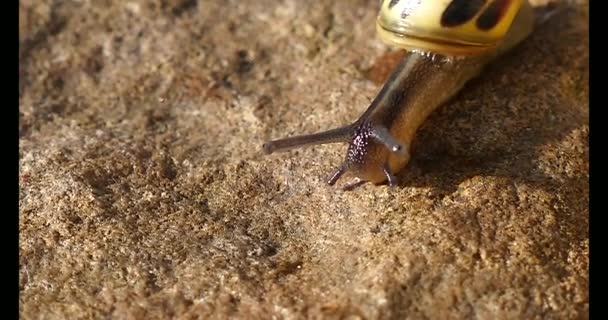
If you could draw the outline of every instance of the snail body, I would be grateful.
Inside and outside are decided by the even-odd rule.
[[[349,186],[359,185],[362,181],[377,184],[385,182],[392,186],[398,183],[395,174],[406,166],[410,158],[410,147],[418,129],[432,112],[457,93],[470,80],[478,75],[487,64],[522,41],[532,32],[534,25],[534,13],[527,0],[383,0],[377,20],[376,28],[382,41],[405,49],[407,53],[391,74],[379,93],[365,112],[353,123],[347,126],[313,134],[292,137],[271,141],[264,144],[264,151],[268,154],[308,145],[342,142],[350,143],[345,159],[327,181],[332,186],[346,171],[352,174],[359,180]]]

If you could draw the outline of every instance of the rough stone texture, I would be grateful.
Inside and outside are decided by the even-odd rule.
[[[25,319],[58,319],[277,318],[454,319],[588,319],[588,1],[562,3],[566,7],[514,51],[494,64],[450,103],[433,114],[418,134],[416,151],[397,188],[366,185],[347,193],[323,182],[343,157],[345,145],[318,146],[269,156],[261,155],[261,144],[267,139],[331,128],[351,122],[366,108],[395,59],[395,54],[375,37],[374,23],[378,0],[257,0],[45,1],[21,0],[20,5],[20,316]]]

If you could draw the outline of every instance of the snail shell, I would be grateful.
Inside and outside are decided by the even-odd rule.
[[[534,25],[534,13],[527,0],[384,0],[381,4],[376,27],[381,41],[405,49],[407,53],[392,73],[367,110],[353,124],[322,132],[276,140],[265,143],[263,147],[266,154],[309,145],[343,142],[349,143],[345,159],[329,178],[328,183],[332,186],[345,172],[354,175],[355,181],[344,188],[350,189],[365,182],[377,184],[387,182],[391,186],[398,184],[395,174],[406,166],[410,158],[410,147],[417,130],[432,112],[460,90],[471,79],[477,76],[486,64],[522,41],[532,32]]]
[[[492,1],[478,0],[426,0],[389,0],[382,3],[376,26],[379,37],[386,43],[409,50],[418,50],[434,52],[439,54],[472,55],[479,54],[487,50],[495,49],[504,38],[522,5],[523,0],[496,0]]]

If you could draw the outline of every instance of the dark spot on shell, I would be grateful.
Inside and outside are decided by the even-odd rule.
[[[500,21],[506,12],[508,7],[512,0],[496,0],[489,5],[479,17],[476,22],[477,27],[482,30],[489,30],[496,26]]]
[[[477,14],[483,7],[486,3],[486,0],[452,0],[443,13],[441,19],[441,25],[445,27],[453,27],[458,26],[464,24],[474,18]]]
[[[388,8],[390,9],[395,6],[395,5],[399,3],[400,0],[391,0],[389,3]]]

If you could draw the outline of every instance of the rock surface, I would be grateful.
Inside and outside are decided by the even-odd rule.
[[[399,187],[365,185],[348,193],[324,184],[329,172],[342,161],[345,145],[324,145],[266,156],[260,151],[263,141],[294,134],[314,132],[352,122],[366,109],[395,60],[395,53],[376,38],[374,26],[378,0],[279,0],[43,1],[21,0],[20,5],[20,223],[20,314],[23,319],[140,319],[195,318],[290,319],[311,318],[412,319],[588,319],[588,187],[588,1],[572,1],[512,53],[497,61],[452,101],[432,115],[418,134],[413,160],[401,174]]]

